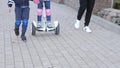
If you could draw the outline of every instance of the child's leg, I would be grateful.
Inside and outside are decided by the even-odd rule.
[[[51,28],[52,27],[51,20],[51,12],[50,5],[50,1],[45,1],[46,13],[47,25],[48,28]]]
[[[17,37],[19,34],[19,27],[21,23],[21,17],[22,11],[21,13],[21,8],[17,7],[15,7],[15,20],[16,18],[15,25],[15,29],[14,30]]]
[[[43,1],[41,0],[39,4],[38,3],[37,15],[37,27],[41,28],[42,26],[42,17],[43,5]]]
[[[47,22],[51,22],[51,12],[50,5],[50,1],[45,1],[46,12]]]
[[[29,13],[30,9],[29,7],[25,7],[27,8],[22,8],[23,11],[22,16],[23,21],[22,28],[22,32],[21,36],[22,40],[26,40],[25,34],[27,29],[29,17]]]
[[[37,19],[38,23],[42,21],[42,17],[43,5],[43,1],[40,1],[39,5],[38,3],[37,15]]]

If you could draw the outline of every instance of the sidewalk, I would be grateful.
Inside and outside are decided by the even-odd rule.
[[[61,30],[60,35],[55,35],[54,32],[38,32],[37,31],[36,36],[32,36],[31,33],[31,22],[34,20],[36,20],[36,5],[32,3],[30,3],[31,10],[30,13],[30,18],[28,30],[26,35],[27,37],[27,41],[26,43],[22,41],[21,42],[20,36],[16,37],[13,30],[14,28],[14,10],[13,8],[13,12],[9,14],[8,11],[7,4],[7,0],[1,0],[0,3],[0,9],[1,7],[0,14],[0,28],[1,26],[0,33],[0,68],[120,68],[120,35],[114,32],[109,30],[104,27],[99,26],[101,25],[96,24],[96,22],[102,23],[106,23],[106,21],[100,20],[98,20],[98,17],[94,16],[93,17],[90,24],[90,28],[94,31],[91,33],[86,33],[83,31],[82,31],[84,19],[83,18],[81,22],[80,29],[78,30],[74,29],[74,24],[76,17],[77,11],[71,8],[61,4],[53,3],[54,2],[51,3],[52,11],[52,21],[57,20],[59,21]]]

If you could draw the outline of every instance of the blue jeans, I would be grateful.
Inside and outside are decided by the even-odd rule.
[[[22,35],[25,35],[27,28],[29,17],[29,13],[30,9],[27,5],[26,7],[22,8],[24,7],[15,7],[15,21],[16,19],[15,24],[15,28],[19,28],[19,27],[22,21]]]
[[[21,20],[19,21],[26,19],[28,20],[29,18],[29,12],[30,8],[29,7],[23,8],[19,7],[15,7],[15,19],[17,20]]]

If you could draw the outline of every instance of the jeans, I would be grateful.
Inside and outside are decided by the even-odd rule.
[[[22,21],[22,35],[25,35],[27,28],[28,23],[29,15],[30,8],[28,6],[24,6],[22,7],[15,7],[15,17],[16,21],[15,24],[15,28],[19,28],[19,27]]]

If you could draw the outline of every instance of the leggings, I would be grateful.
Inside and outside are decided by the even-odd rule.
[[[40,22],[42,21],[41,17],[42,18],[43,4],[44,2],[46,14],[46,19],[47,21],[51,21],[51,15],[50,4],[50,0],[46,1],[42,0],[40,0],[40,4],[39,2],[38,7],[37,14],[38,12],[37,17],[37,21]]]

